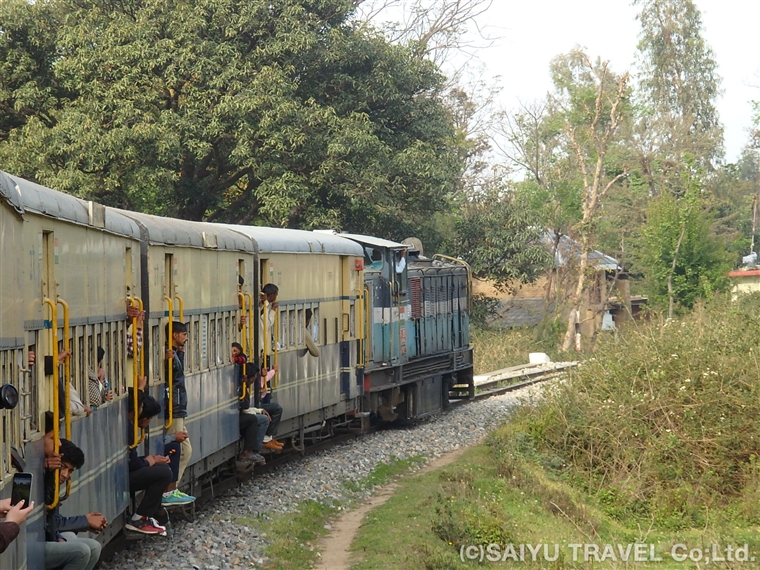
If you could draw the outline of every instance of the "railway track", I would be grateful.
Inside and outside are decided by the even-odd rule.
[[[202,485],[202,489],[195,506],[185,509],[171,508],[171,519],[195,520],[195,509],[202,510],[222,493],[236,488],[252,478],[272,471],[304,457],[321,452],[371,433],[386,429],[408,429],[415,421],[404,422],[394,428],[382,425],[344,426],[338,429],[334,435],[328,438],[316,432],[308,434],[300,446],[296,446],[294,441],[289,440],[287,449],[281,454],[271,453],[267,455],[267,464],[254,469],[242,470],[227,469],[216,473],[216,477],[207,479]],[[572,362],[514,366],[475,377],[475,394],[470,398],[470,386],[453,386],[449,404],[451,408],[461,406],[558,377],[578,363]],[[105,548],[102,556],[103,560],[110,560],[119,551],[127,547],[132,541],[120,532]]]

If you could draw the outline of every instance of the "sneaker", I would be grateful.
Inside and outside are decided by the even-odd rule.
[[[162,505],[166,506],[179,505],[184,505],[189,504],[195,501],[195,497],[186,494],[180,491],[175,489],[174,491],[168,493],[164,493],[162,497]]]
[[[136,520],[131,518],[126,524],[125,529],[144,534],[153,535],[159,535],[166,536],[166,529],[155,522],[155,520],[149,517],[142,517]]]
[[[277,445],[282,448],[283,447],[285,446],[285,443],[281,442],[278,440],[273,438],[271,441]]]
[[[166,532],[166,526],[159,523],[156,518],[152,517],[147,517],[151,525],[162,530],[162,531]]]

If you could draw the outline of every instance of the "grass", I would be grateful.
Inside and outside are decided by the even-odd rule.
[[[464,548],[471,545],[479,558],[483,546],[484,562],[488,543],[501,545],[490,551],[491,560],[505,558],[505,567],[569,569],[597,567],[606,568],[682,570],[705,568],[704,551],[716,543],[718,553],[726,557],[726,546],[747,544],[748,554],[760,559],[760,540],[754,528],[739,529],[717,523],[698,529],[677,532],[624,524],[605,514],[593,500],[564,482],[553,480],[541,466],[524,459],[513,459],[506,468],[500,442],[492,440],[490,444],[469,449],[458,461],[437,471],[402,479],[395,495],[367,515],[351,548],[361,560],[352,570],[377,570],[411,568],[430,570],[449,570],[481,565],[481,561],[461,561]],[[737,562],[711,560],[708,566],[716,568],[736,568]],[[689,550],[677,549],[676,554],[685,553],[686,561],[674,560],[670,555],[674,545],[685,544]],[[688,559],[688,551],[698,547],[703,559],[697,562]],[[644,545],[637,557],[633,545],[638,542]],[[750,561],[741,567],[758,567]],[[621,561],[627,550],[629,562]],[[534,547],[535,558],[526,545]],[[663,560],[649,560],[653,555]],[[573,548],[573,544],[590,545]],[[512,552],[505,547],[513,544]]]
[[[329,534],[330,530],[325,527],[346,508],[353,507],[353,502],[347,499],[345,504],[327,505],[314,501],[307,501],[300,504],[296,512],[277,516],[268,521],[243,517],[238,521],[242,524],[259,529],[261,536],[268,538],[270,543],[265,552],[270,561],[267,567],[273,570],[290,570],[310,568],[318,561],[317,545],[320,540]],[[414,456],[406,459],[393,458],[387,463],[378,464],[367,476],[357,481],[351,481],[343,483],[349,494],[357,494],[365,490],[384,485],[424,462],[424,456]]]
[[[476,327],[472,326],[471,331],[471,342],[474,352],[474,374],[481,374],[520,364],[528,364],[530,352],[545,352],[555,359],[557,354],[558,341],[552,339],[540,340],[535,329],[524,328],[516,329],[503,329]]]

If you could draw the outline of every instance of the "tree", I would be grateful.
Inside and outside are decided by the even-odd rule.
[[[692,0],[635,0],[642,8],[638,17],[642,27],[639,45],[639,79],[641,98],[639,108],[638,138],[641,168],[650,186],[651,195],[656,195],[663,191],[683,193],[681,172],[686,169],[685,160],[693,160],[702,171],[711,172],[723,155],[722,142],[723,133],[714,101],[720,93],[717,66],[712,51],[701,36],[702,25],[700,13]]]
[[[588,255],[595,245],[598,223],[603,202],[612,187],[628,174],[627,164],[615,164],[607,157],[614,149],[618,132],[627,115],[627,102],[629,94],[627,73],[619,76],[610,71],[608,62],[597,61],[594,65],[582,51],[575,50],[566,55],[556,58],[552,63],[553,79],[557,90],[556,101],[564,116],[564,133],[569,151],[573,154],[582,179],[581,196],[581,221],[576,225],[577,239],[581,248],[576,286],[572,295],[568,325],[562,349],[567,351],[573,342],[580,317],[580,310],[587,284],[587,273],[590,269]]]
[[[520,284],[532,282],[549,267],[552,259],[546,247],[540,242],[545,230],[536,224],[530,210],[519,204],[511,190],[502,186],[501,178],[497,176],[492,187],[480,194],[466,200],[463,206],[464,213],[456,224],[456,242],[450,245],[450,249],[469,263],[476,278],[490,280],[497,289],[514,291]]]
[[[642,232],[643,243],[641,247],[642,265],[648,268],[646,279],[650,302],[655,305],[668,306],[668,313],[671,318],[676,309],[690,309],[698,298],[709,297],[713,292],[725,290],[728,285],[727,275],[732,265],[732,255],[727,253],[721,240],[716,238],[712,230],[710,217],[705,210],[700,195],[702,190],[698,175],[683,181],[687,191],[683,197],[676,197],[668,192],[650,200],[647,212],[647,221]]]
[[[111,205],[186,218],[307,228],[326,226],[396,238],[408,236],[422,222],[448,207],[462,169],[457,139],[449,111],[440,99],[443,77],[433,63],[416,57],[408,48],[389,44],[381,35],[350,25],[352,0],[285,0],[275,3],[258,0],[168,1],[60,0],[63,14],[55,43],[54,79],[74,94],[47,122],[37,115],[11,129],[8,139],[0,148],[4,168],[62,190]]]

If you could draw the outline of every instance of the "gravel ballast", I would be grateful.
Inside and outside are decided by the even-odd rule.
[[[471,403],[419,422],[407,429],[379,431],[290,463],[266,473],[258,474],[238,487],[197,508],[195,522],[176,521],[171,524],[169,537],[147,537],[130,542],[127,549],[118,553],[111,562],[101,564],[101,568],[112,570],[241,570],[261,567],[266,561],[267,538],[256,529],[233,522],[241,516],[266,520],[276,515],[295,511],[299,503],[310,500],[331,504],[344,504],[371,494],[372,488],[357,493],[348,489],[346,482],[363,480],[378,464],[422,455],[428,461],[461,447],[473,445],[499,424],[503,423],[511,410],[519,401],[537,395],[541,385],[534,385],[512,392]]]

